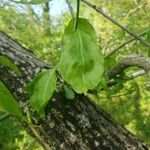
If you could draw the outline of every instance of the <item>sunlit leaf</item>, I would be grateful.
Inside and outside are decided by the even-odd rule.
[[[13,115],[15,115],[21,117],[22,117],[22,112],[20,108],[19,108],[15,99],[10,92],[0,80],[0,110],[3,111],[4,111]]]
[[[56,88],[56,78],[55,71],[54,69],[50,69],[50,70],[40,73],[32,82],[27,85],[27,89],[26,87],[28,93],[30,97],[29,102],[33,108],[34,109],[42,116],[44,116],[44,110],[46,105],[50,99],[53,93]]]
[[[60,71],[63,78],[66,81],[73,87],[76,92],[81,93],[86,93],[88,89],[92,89],[96,87],[96,86],[99,82],[103,74],[104,68],[104,60],[102,55],[97,45],[96,36],[95,32],[93,28],[89,22],[85,19],[79,19],[78,29],[75,32],[73,27],[74,25],[74,20],[71,21],[65,31],[64,40],[64,45],[60,60]]]

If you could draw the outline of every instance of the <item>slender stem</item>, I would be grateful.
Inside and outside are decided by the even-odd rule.
[[[80,4],[80,0],[77,0],[77,8],[76,15],[75,26],[75,30],[77,30],[78,26],[79,13]]]
[[[126,41],[118,46],[113,50],[105,56],[105,59],[109,58],[109,57],[122,48],[126,45],[135,40],[137,39],[133,37],[133,38],[130,39]],[[144,31],[138,35],[140,37],[144,35],[149,31],[147,30]]]
[[[109,20],[116,25],[129,34],[135,38],[143,44],[148,47],[150,47],[150,43],[149,43],[145,41],[133,32],[131,31],[127,28],[122,25],[118,22],[108,15],[104,13],[102,9],[97,7],[97,6],[86,0],[81,0],[90,7],[92,8],[99,13]]]

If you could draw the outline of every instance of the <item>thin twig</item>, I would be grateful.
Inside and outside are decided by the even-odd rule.
[[[133,93],[133,91],[129,91],[131,92],[128,92],[116,95],[115,95],[110,96],[112,95],[108,96],[111,98],[115,98],[128,95],[132,93]],[[100,99],[108,99],[108,97],[101,97],[99,96]]]
[[[136,38],[132,38],[128,40],[118,46],[113,50],[105,56],[105,60],[106,59],[109,57],[122,48],[133,41],[137,39]],[[149,30],[149,29],[144,31],[138,35],[139,37],[145,35]]]
[[[29,13],[34,20],[39,23],[40,23],[40,18],[36,13],[34,9],[33,10],[32,5],[26,5],[27,11],[29,11]],[[34,19],[34,17],[35,17],[35,18]]]
[[[68,6],[70,13],[73,19],[74,17],[75,19],[75,15],[72,7],[69,1],[67,0],[66,1],[66,2]]]
[[[126,80],[131,80],[138,77],[146,74],[147,73],[143,70],[140,70],[131,74],[127,77],[123,78]]]
[[[138,77],[145,75],[147,73],[143,70],[139,70],[139,71],[133,73],[127,77],[124,77],[123,80],[128,81],[132,80]],[[118,83],[117,82],[115,79],[110,79],[107,84],[108,87],[110,87]]]
[[[130,30],[119,23],[111,17],[104,13],[102,9],[97,7],[97,6],[86,0],[80,0],[82,1],[89,6],[99,13],[103,15],[103,16],[112,22],[123,30],[125,31],[132,36],[138,40],[143,44],[146,46],[150,47],[150,43],[149,43],[145,41],[137,35],[131,31]]]

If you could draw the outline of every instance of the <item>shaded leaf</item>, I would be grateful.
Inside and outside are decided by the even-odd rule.
[[[15,99],[10,92],[0,80],[0,110],[4,111],[13,115],[15,115],[21,117],[22,117],[22,112],[20,108],[19,108],[17,103]]]
[[[66,86],[64,86],[65,94],[66,98],[69,99],[74,99],[75,95],[72,89]]]

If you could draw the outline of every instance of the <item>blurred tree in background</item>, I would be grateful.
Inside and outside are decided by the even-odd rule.
[[[45,61],[54,65],[58,62],[62,45],[61,38],[63,34],[63,30],[71,17],[69,10],[65,8],[61,15],[57,16],[56,18],[52,17],[51,8],[53,7],[52,2],[38,5],[39,6],[17,4],[8,0],[2,0],[0,3],[0,30],[7,32],[10,35],[15,38],[26,47],[30,49],[41,58],[45,60]],[[143,77],[135,79],[127,83],[118,78],[119,84],[117,84],[110,89],[107,89],[102,92],[95,95],[89,95],[91,99],[96,101],[97,104],[109,112],[114,118],[150,146],[150,118],[149,120],[150,112],[150,94],[145,85],[148,77],[144,76]],[[138,34],[148,30],[143,37],[146,40],[150,42],[150,0],[90,0],[93,2],[105,12],[126,27]],[[102,16],[82,3],[80,14],[91,21],[97,33],[99,46],[103,53],[103,54],[107,54],[117,48],[122,43],[132,37]],[[15,149],[22,150],[29,149],[38,150],[42,149],[20,126],[18,122],[14,118],[10,118],[0,123],[0,149],[4,149],[11,150]],[[144,55],[142,56],[150,57],[150,48],[143,46],[139,41],[134,41],[125,46],[117,52],[117,55],[113,55],[108,59],[115,62],[123,56],[134,53]],[[127,74],[137,70],[137,68],[127,69]],[[75,5],[75,0],[69,1],[73,9]],[[67,6],[66,0],[62,3]],[[54,4],[60,1],[55,0]]]

